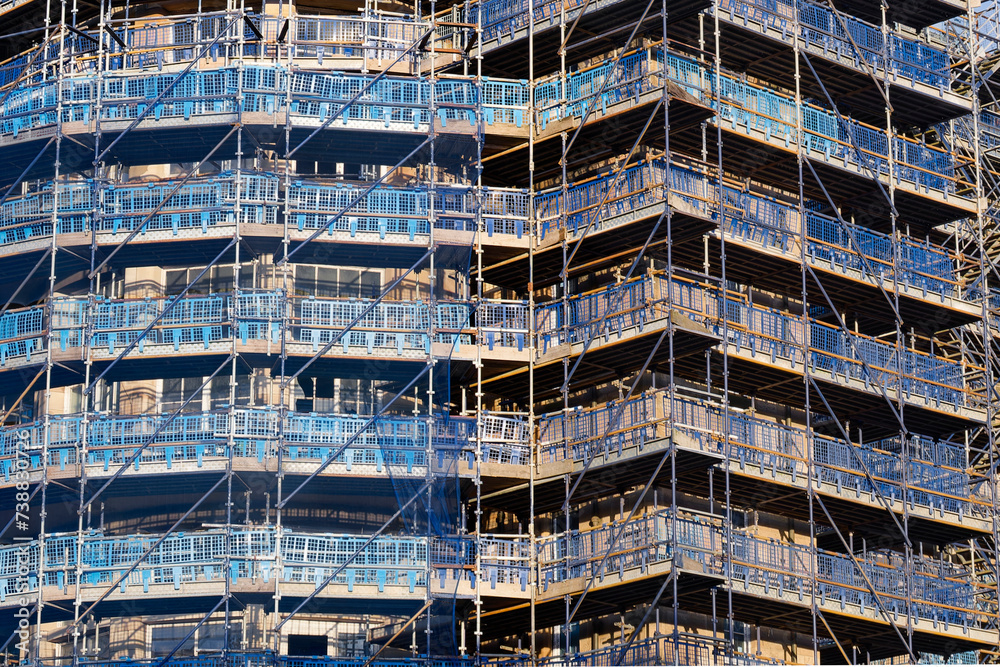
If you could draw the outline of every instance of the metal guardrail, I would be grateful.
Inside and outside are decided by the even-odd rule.
[[[727,77],[721,77],[718,106],[720,118],[747,132],[752,130],[763,132],[768,140],[781,139],[787,145],[800,143],[810,154],[822,154],[827,162],[834,159],[865,173],[872,172],[880,179],[888,180],[890,145],[894,162],[893,178],[919,187],[941,191],[947,195],[956,192],[958,184],[953,154],[895,134],[890,136],[884,131],[851,119],[838,118],[836,114],[818,106],[801,105],[803,136],[798,138],[797,119],[800,110],[792,98]],[[714,77],[709,78],[714,91]]]
[[[698,62],[652,47],[629,54],[614,65],[607,63],[568,74],[565,79],[555,75],[541,79],[536,84],[535,101],[539,129],[543,130],[548,123],[559,118],[581,116],[596,94],[602,93],[595,106],[604,112],[608,106],[661,88],[665,78],[676,82],[691,94],[719,111],[722,118],[735,124],[765,132],[767,138],[780,137],[787,143],[802,143],[807,149],[822,152],[827,160],[838,158],[859,169],[869,166],[884,178],[888,178],[888,137],[884,131],[849,119],[838,119],[836,115],[818,106],[802,105],[801,110],[804,136],[798,140],[797,119],[800,111],[791,98],[766,89],[741,82],[726,73],[720,77],[718,96],[714,72]],[[892,156],[896,163],[895,178],[948,193],[956,192],[956,173],[952,157],[949,153],[894,134],[892,138]],[[853,143],[861,149],[862,155],[857,155]]]
[[[171,657],[170,665],[180,667],[362,667],[367,664],[371,667],[474,667],[478,664],[495,666],[516,664],[502,659],[485,659],[478,662],[471,658],[438,659],[417,657],[401,658],[378,658],[370,662],[368,657],[330,656],[296,656],[276,655],[270,651],[254,652],[230,651],[224,658],[220,655],[202,654],[197,656]],[[141,659],[79,660],[77,664],[83,667],[156,667],[162,662],[161,658]],[[40,667],[69,667],[74,663],[69,659],[49,658],[36,661]]]
[[[623,402],[613,401],[591,408],[576,408],[540,416],[538,425],[539,461],[541,465],[566,460],[587,462],[594,458],[621,455],[627,447],[641,451],[656,440],[668,438],[667,425],[687,435],[702,451],[722,455],[726,433],[731,447],[731,464],[744,470],[747,464],[804,481],[810,476],[808,439],[805,430],[732,409],[726,419],[726,410],[712,402],[675,397],[672,404],[667,390],[654,390]],[[912,434],[905,442],[898,437],[858,445],[813,432],[812,474],[819,480],[845,492],[876,493],[894,501],[901,500],[923,508],[953,512],[961,516],[988,517],[989,505],[972,494],[973,475],[969,472],[963,445]],[[874,485],[867,479],[865,468],[871,474]],[[906,464],[900,455],[905,446]]]
[[[634,641],[622,655],[623,646],[613,645],[604,648],[567,655],[552,656],[538,660],[538,664],[547,667],[614,667],[618,665],[711,665],[711,646],[707,643],[684,639],[675,640],[668,637],[659,637]]]
[[[669,517],[669,510],[661,510],[628,522],[618,522],[588,531],[571,531],[539,540],[540,585],[546,589],[554,583],[581,577],[601,579],[609,573],[623,574],[628,569],[646,569],[650,564],[671,559],[673,550],[684,552],[686,564],[690,558],[700,563],[707,571],[732,577],[734,588],[753,585],[764,588],[764,595],[807,605],[806,597],[815,594],[822,606],[837,602],[859,606],[862,613],[876,609],[875,599],[850,556],[819,550],[816,570],[812,568],[813,551],[810,547],[733,532],[732,543],[725,549],[726,532],[710,520],[700,517]],[[887,611],[895,617],[909,615],[922,621],[966,628],[993,628],[997,615],[980,610],[975,602],[976,588],[967,569],[943,560],[915,555],[907,561],[902,555],[886,550],[855,555]],[[812,589],[812,574],[817,574],[817,588]],[[614,535],[619,535],[614,551],[610,549]],[[908,602],[907,590],[912,591],[912,602]]]
[[[607,336],[666,315],[668,302],[673,308],[721,331],[721,318],[728,320],[731,345],[799,364],[807,361],[812,367],[863,382],[918,395],[938,405],[975,406],[981,403],[982,388],[965,383],[968,370],[956,362],[811,320],[807,345],[802,319],[774,309],[759,307],[731,295],[722,303],[716,289],[656,273],[574,298],[540,305],[534,314],[539,347],[543,353],[554,343],[576,342],[597,336]],[[261,340],[276,343],[281,334],[281,318],[287,318],[290,341],[318,347],[343,328],[369,304],[363,300],[286,297],[286,310],[275,312],[272,305],[263,308],[242,304],[243,295],[237,297],[238,308],[228,293],[201,297],[185,297],[136,347],[141,355],[147,345],[172,345],[177,352],[181,345],[200,344],[206,349],[213,343],[237,337],[243,342]],[[0,368],[14,359],[31,364],[32,356],[45,349],[48,318],[56,341],[61,350],[82,346],[87,324],[92,324],[89,345],[110,355],[131,342],[166,306],[168,299],[94,300],[67,297],[54,299],[50,305],[8,311],[0,319]],[[342,339],[345,353],[353,348],[376,352],[414,350],[429,354],[432,341],[427,333],[431,315],[427,304],[381,302]],[[435,342],[471,344],[476,324],[471,303],[437,303]],[[486,319],[483,334],[488,345],[524,347],[527,331],[509,328],[526,323],[526,304],[505,303],[500,320]],[[273,299],[283,298],[276,291],[267,293]]]
[[[200,468],[214,461],[243,458],[262,462],[278,459],[279,437],[283,437],[285,462],[320,463],[360,432],[353,442],[333,461],[337,467],[374,466],[379,473],[391,469],[395,475],[413,474],[413,469],[427,466],[428,443],[440,467],[447,461],[474,463],[477,437],[482,442],[483,461],[524,467],[530,463],[527,421],[521,418],[485,413],[479,418],[435,416],[432,422],[425,417],[382,416],[362,431],[368,418],[349,415],[286,412],[283,421],[276,409],[242,407],[211,412],[181,413],[163,427],[169,415],[59,415],[51,417],[47,432],[43,421],[8,426],[0,429],[0,481],[9,484],[20,446],[29,471],[65,469],[85,465],[110,471],[122,465],[163,425],[162,429],[134,463],[135,472],[152,465],[161,470]]]
[[[815,595],[821,605],[859,606],[861,613],[876,609],[875,599],[850,556],[818,550],[815,573],[811,566],[815,555],[808,545],[791,544],[735,532],[725,550],[726,533],[712,519],[695,516],[671,517],[667,509],[627,522],[618,522],[589,531],[571,531],[539,540],[540,584],[546,589],[554,583],[582,577],[602,579],[609,574],[640,570],[683,553],[685,568],[697,561],[705,572],[730,576],[735,587],[762,587],[764,595],[795,604]],[[244,579],[269,581],[272,576],[287,582],[319,585],[347,556],[361,549],[353,562],[334,581],[351,589],[356,585],[405,587],[412,591],[427,584],[428,566],[432,577],[469,580],[476,557],[476,538],[378,537],[365,547],[365,536],[282,533],[280,568],[276,564],[278,542],[273,527],[232,531],[211,530],[169,535],[120,585],[123,593],[148,594],[151,586],[167,586],[179,591],[188,582],[230,579],[234,584]],[[75,534],[47,536],[43,564],[37,541],[0,549],[0,604],[18,603],[15,595],[36,591],[40,587],[107,586],[158,540],[156,535],[105,536],[93,530],[79,541]],[[996,615],[979,610],[975,602],[976,587],[963,567],[920,555],[906,560],[899,553],[878,551],[855,556],[888,613],[965,629],[994,627]],[[526,582],[530,551],[522,538],[500,548],[501,539],[488,536],[483,561],[498,572],[496,581]],[[27,566],[27,592],[17,579]]]
[[[32,0],[6,0],[0,4],[0,15],[8,12],[31,1]]]
[[[158,71],[190,63],[196,55],[218,38],[206,56],[213,62],[228,59],[280,62],[289,57],[301,64],[323,65],[324,59],[335,59],[359,69],[383,65],[394,59],[427,30],[429,24],[412,16],[379,11],[363,10],[354,15],[327,16],[297,15],[282,18],[248,14],[247,18],[261,35],[259,40],[243,22],[236,23],[228,34],[220,35],[240,13],[221,11],[137,21],[109,20],[106,26],[115,39],[108,39],[96,30],[85,31],[94,41],[78,34],[66,34],[62,53],[67,60],[72,59],[70,71],[79,74],[101,70],[110,72],[154,68]],[[21,77],[31,80],[52,76],[60,59],[59,43],[44,46],[44,53],[36,55],[40,47],[34,47],[23,54],[0,64],[0,88]],[[0,14],[22,4],[26,0],[5,0],[0,6]],[[104,40],[103,62],[98,63],[97,42]],[[33,56],[31,67],[26,72],[26,66]]]
[[[289,297],[278,291],[256,291],[183,297],[139,342],[136,351],[141,355],[149,345],[172,345],[177,352],[182,345],[201,344],[207,350],[211,344],[236,337],[244,344],[253,339],[277,344],[285,330],[287,342],[311,345],[314,351],[347,326],[372,303],[369,299]],[[432,342],[471,345],[473,333],[480,333],[491,350],[495,346],[524,348],[528,330],[515,328],[527,324],[527,303],[484,300],[483,318],[476,317],[476,306],[470,302],[438,302],[432,312],[428,303],[381,301],[341,339],[344,352],[364,350],[366,354],[411,351],[430,355]],[[79,297],[58,297],[46,305],[11,310],[0,317],[0,369],[16,358],[21,363],[32,363],[32,355],[46,349],[46,329],[51,324],[55,344],[62,351],[82,347],[86,331],[91,348],[112,355],[139,338],[139,334],[174,301],[174,297],[113,300]],[[433,316],[435,329],[433,342],[428,332]]]
[[[979,120],[979,127],[980,131],[979,142],[982,147],[988,150],[996,149],[1000,144],[1000,115],[994,111],[985,110],[980,113]],[[975,139],[973,122],[974,118],[971,114],[955,119],[952,123],[938,127],[939,135],[957,137],[969,143],[973,143]]]
[[[594,96],[601,92],[601,96],[596,106],[603,114],[608,106],[637,96],[643,92],[662,88],[662,72],[655,72],[649,67],[650,50],[645,49],[624,56],[615,63],[606,63],[567,74],[564,80],[560,75],[551,75],[536,82],[534,98],[539,130],[544,130],[550,122],[563,118],[582,117]]]
[[[148,594],[151,586],[166,585],[176,590],[196,581],[222,581],[227,576],[234,584],[246,579],[268,581],[275,577],[283,582],[319,585],[356,552],[353,560],[332,582],[352,588],[357,585],[375,585],[381,593],[388,586],[409,588],[410,592],[427,584],[428,567],[432,576],[459,565],[461,573],[468,572],[464,566],[475,565],[476,538],[436,538],[393,536],[378,536],[366,546],[367,536],[298,533],[290,531],[281,534],[279,559],[277,534],[275,528],[238,529],[228,533],[218,530],[171,534],[151,552],[120,586],[123,592]],[[18,596],[38,590],[39,586],[65,590],[78,584],[77,567],[83,569],[78,581],[81,587],[106,587],[160,539],[157,535],[106,536],[94,530],[78,541],[76,534],[45,536],[44,562],[40,562],[39,541],[26,542],[14,547],[0,547],[0,604],[18,605]],[[518,580],[529,564],[525,550],[511,550],[509,559],[494,559],[490,566],[498,571],[511,567],[515,573],[504,572],[505,579]],[[25,566],[29,570],[26,590],[18,581]],[[492,550],[505,541],[500,538],[489,538]]]
[[[484,43],[512,35],[519,30],[526,28],[529,24],[529,5],[534,13],[534,19],[536,26],[556,21],[564,9],[571,17],[573,11],[584,5],[584,0],[572,0],[566,3],[553,0],[487,0],[483,2],[471,3],[460,12],[461,20],[470,23],[478,23],[481,19]],[[589,8],[595,9],[603,5],[612,3],[605,0],[590,3]]]
[[[655,273],[569,299],[540,305],[535,312],[539,349],[544,353],[551,345],[617,334],[627,328],[667,316],[668,306],[722,333],[722,319],[728,320],[729,343],[755,356],[760,354],[796,364],[809,363],[814,370],[819,369],[864,383],[866,388],[881,386],[910,396],[915,395],[939,405],[974,407],[985,404],[984,388],[965,382],[969,369],[960,363],[860,334],[846,332],[810,318],[809,340],[805,340],[805,327],[802,318],[746,302],[741,295],[728,294],[723,301],[717,288]]]
[[[90,74],[65,77],[62,81],[48,80],[15,87],[0,105],[0,136],[15,138],[22,132],[56,124],[57,94],[62,98],[62,122],[89,123],[99,111],[102,122],[135,120],[171,83],[180,82],[155,104],[147,122],[174,120],[213,122],[212,117],[235,115],[239,101],[243,113],[259,113],[283,117],[287,109],[293,123],[309,124],[323,120],[344,108],[349,100],[374,79],[374,75],[298,70],[290,73],[278,66],[248,65],[241,68],[226,66],[180,73],[176,72],[130,72],[98,76]],[[419,78],[388,75],[373,83],[364,97],[347,107],[337,124],[373,129],[418,132],[429,127],[431,82]],[[478,109],[491,106],[480,96],[480,88],[472,78],[454,76],[434,82],[438,121],[447,127],[449,123],[460,122],[475,126]],[[526,97],[526,88],[520,81],[491,80],[491,99]],[[506,121],[511,109],[507,106],[497,106],[484,120],[489,124]],[[285,97],[290,88],[291,100]],[[236,98],[242,88],[242,99]],[[505,93],[497,88],[510,88]]]
[[[875,598],[849,556],[818,550],[815,571],[812,567],[813,555],[808,545],[796,545],[733,533],[732,562],[726,566],[736,588],[745,585],[763,586],[766,593],[781,598],[803,599],[815,593],[822,606],[834,603],[857,605],[861,611],[877,609]],[[979,610],[975,601],[976,585],[970,582],[971,573],[946,561],[915,556],[907,562],[901,555],[891,552],[876,552],[858,556],[859,563],[878,594],[882,606],[896,618],[908,616],[936,625],[989,628],[995,626],[996,616]],[[911,570],[912,603],[907,601],[906,572]],[[816,589],[812,585],[813,571],[817,578]]]
[[[720,14],[729,14],[731,20],[738,16],[746,23],[752,21],[762,27],[780,31],[784,41],[794,37],[793,23],[795,12],[799,14],[801,38],[811,47],[851,58],[854,69],[864,72],[849,39],[856,41],[865,62],[880,70],[887,70],[893,78],[900,77],[934,86],[943,91],[948,90],[952,79],[949,54],[928,44],[891,32],[887,42],[880,28],[850,16],[842,16],[851,39],[845,34],[840,22],[827,7],[800,0],[794,2],[767,0],[721,0]],[[525,0],[485,0],[471,4],[463,13],[465,20],[475,23],[480,17],[483,24],[483,39],[488,42],[509,37],[529,25],[529,3],[537,26],[559,15],[564,5],[552,1],[532,2]],[[568,13],[582,5],[582,1],[575,0],[564,8]],[[591,2],[588,7],[595,10],[608,3]]]
[[[568,232],[576,237],[589,227],[595,232],[621,225],[619,218],[665,200],[670,196],[676,197],[708,219],[723,214],[726,232],[734,238],[782,252],[799,261],[798,244],[805,235],[807,260],[831,262],[839,268],[855,270],[870,280],[881,282],[895,279],[899,284],[944,298],[972,299],[960,277],[961,259],[945,248],[900,234],[894,237],[858,225],[841,223],[834,218],[806,209],[804,230],[797,206],[746,190],[722,186],[722,205],[717,203],[719,187],[716,179],[697,169],[674,164],[668,168],[664,161],[658,159],[639,163],[625,169],[620,176],[609,172],[573,185],[567,190],[565,201],[560,189],[552,189],[535,196],[538,233],[541,239],[563,226],[563,211]],[[898,250],[898,257],[894,257],[894,245]]]
[[[603,64],[561,77],[549,77],[538,80],[535,96],[538,126],[542,129],[553,119],[580,115],[602,88],[600,108],[661,88],[666,77],[676,82],[705,103],[718,109],[723,120],[802,144],[808,149],[860,170],[868,167],[887,179],[890,140],[884,131],[850,120],[838,120],[834,114],[819,107],[801,106],[804,137],[797,138],[796,119],[799,111],[791,98],[723,76],[717,102],[714,73],[694,61],[653,47],[628,54],[614,66]],[[248,113],[283,114],[287,103],[293,122],[327,118],[372,79],[369,75],[298,70],[290,75],[280,68],[252,64],[240,70],[228,67],[190,71],[179,85],[157,103],[150,117],[155,120],[205,118],[236,113],[236,91],[243,89],[242,110]],[[135,119],[178,72],[110,74],[102,78],[78,74],[65,79],[62,91],[63,122],[88,122],[97,109],[98,80],[102,86],[100,107],[103,121]],[[523,124],[528,106],[526,82],[489,79],[480,86],[472,79],[450,78],[435,82],[441,123],[460,121],[475,124],[478,107],[487,126],[497,122]],[[377,82],[364,98],[349,106],[339,123],[383,130],[417,131],[431,123],[427,105],[431,83],[409,77],[388,76]],[[896,179],[947,193],[956,192],[957,179],[952,155],[901,136],[890,137]],[[56,81],[29,82],[12,90],[0,109],[0,134],[15,138],[22,131],[55,124]],[[293,94],[289,103],[283,91],[289,86]]]
[[[589,531],[573,531],[540,539],[538,545],[540,572],[540,584],[545,591],[553,583],[584,577],[602,580],[606,575],[639,568],[643,571],[650,565],[671,560],[676,552],[681,552],[708,568],[714,567],[713,556],[720,547],[719,536],[710,520],[699,517],[672,517],[668,509],[654,512],[627,522],[617,521]]]
[[[717,84],[714,70],[695,61],[654,47],[637,51],[621,59],[615,66],[604,64],[569,74],[564,81],[556,75],[540,79],[536,85],[535,101],[540,131],[552,120],[581,115],[590,103],[604,112],[608,106],[629,99],[637,99],[640,94],[661,89],[667,79],[674,81],[705,104],[717,110],[720,118],[746,130],[763,132],[767,140],[782,139],[786,145],[801,144],[810,152],[822,154],[826,160],[836,159],[855,169],[871,169],[881,178],[888,179],[890,146],[895,163],[894,178],[948,194],[957,191],[957,182],[954,158],[950,153],[895,134],[890,136],[883,130],[849,119],[839,118],[833,112],[816,105],[799,105],[790,97],[762,87],[745,83],[727,73],[721,73]],[[799,138],[797,120],[800,114],[804,131]],[[600,100],[592,100],[600,92]]]
[[[657,639],[637,640],[628,650],[621,664],[633,666],[644,665],[712,665],[712,655],[716,656],[716,665],[784,665],[783,661],[769,659],[712,647],[708,642],[691,638],[675,640],[661,637]],[[269,652],[253,653],[231,652],[224,658],[217,655],[200,655],[171,659],[171,664],[180,667],[361,667],[367,663],[367,657],[287,656],[276,656]],[[524,667],[532,662],[526,657],[513,655],[509,657],[485,657],[477,661],[471,658],[435,659],[417,657],[389,659],[378,658],[370,663],[370,667],[473,667],[478,664],[494,667]],[[567,656],[552,656],[538,659],[538,664],[548,667],[613,667],[621,650],[621,646],[613,645],[605,648],[577,653]],[[133,660],[129,659],[108,660],[79,660],[80,667],[157,667],[162,659]],[[976,664],[976,653],[954,655],[949,662],[942,658],[928,661],[924,664]],[[68,667],[71,663],[66,659],[42,659],[37,662],[41,667]],[[965,660],[955,660],[959,656],[972,656]]]
[[[331,233],[378,234],[380,239],[429,235],[428,214],[432,207],[427,187],[378,186],[347,210],[346,206],[365,192],[363,185],[296,179],[285,192],[281,176],[269,172],[242,173],[238,181],[231,171],[190,180],[168,198],[176,183],[172,180],[144,183],[129,183],[100,188],[89,180],[60,184],[57,198],[50,182],[26,194],[10,198],[0,206],[0,246],[51,236],[53,212],[57,215],[56,230],[59,234],[93,232],[114,234],[132,232],[159,206],[159,211],[145,222],[140,233],[169,231],[176,235],[185,231],[206,234],[213,228],[235,225],[237,217],[242,224],[279,225],[286,194],[290,211],[289,226],[300,231],[324,228],[336,214],[344,213],[329,229]],[[474,232],[477,201],[485,235],[510,234],[520,236],[527,233],[527,191],[517,189],[451,186],[435,187],[435,228]],[[237,212],[237,189],[240,205]]]

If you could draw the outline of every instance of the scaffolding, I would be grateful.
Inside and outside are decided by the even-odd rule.
[[[5,664],[86,667],[183,664],[198,667],[748,664],[995,662],[1000,655],[997,396],[1000,187],[999,9],[962,0],[894,2],[787,0],[432,0],[428,3],[169,2],[18,0],[0,8],[0,478],[0,628]]]

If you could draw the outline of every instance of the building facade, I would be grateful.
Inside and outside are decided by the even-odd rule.
[[[988,662],[1000,655],[996,395],[1000,109],[996,109],[997,9],[960,0],[649,0],[430,1],[6,0],[0,9],[0,219],[0,614],[6,663],[43,665],[686,665]]]

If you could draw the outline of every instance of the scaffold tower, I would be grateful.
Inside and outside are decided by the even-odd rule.
[[[1000,6],[971,0],[0,0],[0,654],[6,666],[59,667],[565,667],[632,665],[959,664],[1000,662],[1000,78]]]

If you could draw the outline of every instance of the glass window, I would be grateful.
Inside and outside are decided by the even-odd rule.
[[[220,409],[230,404],[230,382],[231,376],[224,372],[213,378],[210,384],[210,402],[212,410]],[[251,377],[247,374],[237,374],[234,394],[235,405],[244,406],[250,404],[251,390]]]
[[[181,643],[194,626],[195,625],[157,625],[151,627],[151,650],[153,657],[164,657],[170,654],[174,649],[180,645],[174,653],[174,657],[189,657],[194,655],[195,640],[194,635]]]
[[[344,378],[339,380],[340,386],[340,411],[346,413],[358,412],[359,387],[360,379]]]
[[[83,401],[83,385],[75,385],[66,389],[65,410],[68,413],[76,413],[82,411]]]
[[[111,660],[112,656],[110,642],[110,627],[99,627],[98,629],[97,650],[98,648],[97,658],[100,660]]]
[[[313,295],[315,289],[316,273],[316,267],[312,266],[299,265],[295,267],[294,288],[296,294],[303,296]]]
[[[205,294],[232,291],[235,285],[234,269],[232,265],[221,265],[212,267],[202,275],[188,293],[199,294]],[[203,267],[194,268],[165,270],[165,292],[167,296],[180,294],[202,271]],[[241,286],[252,287],[253,283],[253,265],[241,265],[241,275],[240,282]]]
[[[186,268],[179,270],[168,270],[166,273],[166,295],[175,295],[181,293],[188,283]]]
[[[377,410],[376,401],[377,392],[374,387],[373,381],[347,378],[338,379],[339,385],[339,402],[338,411],[343,413],[372,414]]]
[[[232,291],[235,286],[235,277],[233,265],[224,265],[218,266],[212,268],[210,286],[212,292],[217,292]]]
[[[357,658],[365,656],[365,648],[366,634],[363,630],[353,632],[339,632],[336,638],[334,648],[336,657],[342,657]]]
[[[381,273],[373,271],[363,271],[360,278],[361,286],[361,298],[374,298],[378,297],[381,291]]]
[[[206,622],[198,631],[197,645],[199,654],[221,652],[225,647],[225,622]],[[229,650],[240,650],[242,638],[241,625],[237,622],[231,622],[229,632]]]
[[[343,298],[361,298],[360,275],[361,271],[353,269],[340,269],[340,296]]]
[[[240,288],[245,289],[251,289],[255,287],[255,264],[249,264],[241,267],[239,283]]]
[[[318,267],[316,271],[316,283],[313,294],[318,297],[335,297],[339,296],[338,287],[338,269],[329,267]]]
[[[161,401],[161,409],[165,412],[172,412],[176,410],[200,387],[204,380],[201,376],[191,378],[172,378],[164,379]],[[202,402],[200,395],[194,397],[186,407],[184,412],[197,412],[202,410]]]
[[[214,266],[202,274],[202,268],[194,268],[188,270],[187,279],[187,283],[194,282],[189,293],[202,294],[208,294],[211,290],[211,283]]]
[[[364,271],[355,268],[297,265],[295,269],[294,288],[295,293],[300,296],[311,296],[331,298],[373,298],[379,295],[381,288],[382,275],[380,271]]]

